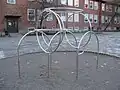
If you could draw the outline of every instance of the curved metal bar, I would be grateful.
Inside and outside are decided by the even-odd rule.
[[[67,37],[66,33],[65,35],[66,39],[70,46],[72,46],[74,48],[78,48],[78,46],[75,46],[70,43],[68,38]],[[83,13],[79,13],[82,15],[87,18],[90,26],[90,31],[92,31],[92,26],[90,20],[89,21],[88,17],[86,17]],[[89,37],[89,38],[86,44],[82,46],[84,47],[88,44],[91,38],[91,33]],[[68,18],[67,20],[72,16],[75,14],[71,14]]]
[[[92,30],[92,26],[90,21],[87,16],[85,16],[84,12],[83,14],[81,9],[73,8],[65,8],[61,7],[63,8],[57,7],[59,8],[53,7],[55,8],[51,7],[53,8],[48,8],[44,9],[40,15],[39,14],[39,18],[41,14],[42,15],[44,12],[48,12],[44,17],[43,15],[43,19],[41,21],[41,27],[43,22],[43,21],[49,14],[53,14],[56,18],[58,21],[59,27],[60,29],[55,35],[54,34],[50,40],[49,38],[43,31],[46,29],[35,29],[34,31],[30,31],[23,36],[20,40],[18,44],[17,50],[18,54],[18,67],[19,77],[21,77],[20,72],[20,67],[19,52],[19,48],[22,42],[27,35],[31,33],[36,32],[36,38],[39,46],[42,50],[43,51],[48,54],[49,58],[48,56],[48,78],[49,76],[51,65],[52,58],[51,54],[55,52],[58,48],[62,42],[65,35],[65,38],[68,44],[72,47],[76,49],[76,55],[77,53],[76,60],[76,79],[78,79],[78,75],[79,63],[79,56],[77,55],[80,55],[84,53],[85,49],[86,45],[87,46],[91,39],[91,35],[94,34],[96,38],[97,42],[97,48],[98,52],[97,57],[97,61],[96,68],[98,68],[98,65],[99,61],[98,63],[99,49],[99,40],[97,36]],[[90,31],[86,32],[81,38],[78,43],[76,36],[70,31],[65,28],[63,20],[62,20],[58,14],[54,11],[52,10],[60,10],[58,9],[63,10],[68,10],[66,9],[72,10],[75,12],[73,13],[78,13],[82,15],[88,19],[88,22],[90,26]],[[57,46],[52,50],[52,42],[59,34],[60,36]],[[42,34],[42,38],[44,42],[47,46],[48,47],[44,48],[43,47],[39,39],[39,34],[38,36],[39,31]],[[68,37],[67,38],[67,33],[70,33],[73,37],[75,41],[75,45],[72,45]],[[85,36],[89,35],[87,34],[90,34],[88,39],[86,43],[82,46],[81,44],[85,37]],[[79,54],[79,49],[80,49],[83,48],[82,52],[80,53]],[[67,20],[73,15],[73,14],[69,16]],[[36,27],[38,27],[38,23],[37,22]],[[48,40],[48,43],[47,40],[45,38],[45,36]]]
[[[32,31],[30,31],[23,36],[20,40],[18,44],[17,50],[18,58],[18,72],[19,78],[21,78],[21,74],[19,73],[21,73],[20,64],[20,58],[19,49],[21,44],[25,37],[31,33],[34,33],[36,30]]]
[[[83,9],[76,8],[64,7],[53,7],[49,8],[46,8],[52,10],[65,11],[74,11],[83,12]]]
[[[99,40],[97,36],[93,31],[88,31],[90,32],[85,33],[80,40],[78,47],[79,49],[80,47],[80,45],[85,36],[90,33],[92,34],[96,37],[97,43],[97,52],[98,52],[97,56],[96,69],[98,69],[99,64],[98,66],[99,62]],[[83,54],[84,53],[84,49],[81,54],[80,52],[79,55]]]

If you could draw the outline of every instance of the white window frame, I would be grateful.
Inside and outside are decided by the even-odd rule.
[[[109,5],[109,12],[112,12],[113,10],[113,6],[111,5]]]
[[[67,5],[67,0],[61,0],[60,3],[64,5]]]
[[[108,22],[110,22],[112,18],[112,16],[108,16]]]
[[[30,20],[29,17],[29,10],[33,10],[34,12],[34,16],[35,16],[35,9],[27,9],[27,17],[28,21],[35,21],[35,17],[34,18],[34,20]]]
[[[16,4],[16,0],[7,0],[7,3],[10,4]],[[12,3],[12,1],[13,1],[13,2]]]
[[[102,11],[105,11],[106,7],[105,3],[102,3]]]
[[[40,15],[42,11],[39,9],[37,9],[37,20],[40,21],[42,21],[40,19]]]
[[[49,14],[47,18],[46,17],[46,21],[53,21],[53,14]]]
[[[105,10],[107,11],[105,12],[109,12],[109,5],[106,4]]]
[[[75,13],[74,16],[74,22],[79,22],[79,13]]]
[[[89,9],[93,9],[94,7],[94,2],[91,0],[89,2]]]
[[[84,0],[84,8],[88,9],[89,7],[89,0]],[[87,6],[87,7],[86,8],[86,6]]]
[[[110,21],[107,19],[109,19],[108,16],[105,16],[105,23],[107,23]],[[108,22],[106,22],[106,21],[107,21]]]
[[[89,18],[91,23],[93,23],[93,14],[89,14]],[[92,21],[91,22],[91,20],[92,20]]]
[[[61,19],[64,21],[66,21],[66,13],[65,12],[61,12],[60,15]]]
[[[68,13],[68,17],[66,18],[68,18],[68,22],[73,22],[73,20],[74,14],[72,13]],[[71,15],[72,15],[72,16],[71,17]],[[70,17],[69,18],[69,16],[70,16]]]
[[[68,6],[73,6],[73,1],[75,0],[68,0]]]
[[[98,23],[98,15],[94,15],[94,23]]]
[[[94,10],[98,10],[99,6],[98,8],[98,2],[96,0],[94,3]]]
[[[84,23],[88,23],[89,14],[85,14],[84,19]]]
[[[105,16],[102,16],[101,19],[101,23],[105,23]]]
[[[74,5],[75,7],[79,7],[79,0],[74,0]]]

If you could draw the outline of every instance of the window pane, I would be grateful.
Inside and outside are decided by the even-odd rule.
[[[94,10],[98,10],[98,2],[94,2]]]
[[[69,22],[73,22],[73,13],[68,13],[68,20]]]
[[[66,21],[66,16],[65,12],[62,12],[60,16],[61,16],[61,20]]]
[[[105,21],[104,16],[101,17],[101,22],[104,23]]]
[[[93,23],[93,14],[90,14],[89,17],[91,23]]]
[[[53,15],[51,14],[49,15],[48,16],[46,20],[48,21],[52,21],[53,19]]]
[[[33,9],[28,9],[28,21],[35,21],[35,10]]]
[[[68,0],[68,4],[69,6],[73,6],[73,0]]]
[[[87,8],[89,7],[89,1],[88,0],[84,0],[84,5],[85,3],[84,7]]]
[[[93,9],[93,1],[90,1],[89,8],[92,9]]]
[[[67,4],[67,0],[61,0],[61,4],[67,5],[65,4]]]
[[[94,23],[98,23],[98,15],[94,15]]]
[[[74,22],[79,22],[79,12],[78,14],[74,14]]]
[[[105,16],[105,23],[108,23],[109,19],[108,21],[108,16]]]
[[[74,0],[74,5],[75,7],[79,7],[79,0]]]
[[[105,5],[106,4],[102,3],[102,11],[105,11]]]
[[[84,21],[86,23],[88,22],[88,18],[87,20],[88,17],[88,14],[85,14]]]

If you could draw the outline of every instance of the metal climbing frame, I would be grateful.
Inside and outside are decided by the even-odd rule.
[[[91,38],[93,34],[96,38],[97,44],[97,51],[98,51],[96,63],[96,69],[98,68],[98,64],[99,48],[99,41],[97,36],[92,30],[92,26],[90,21],[85,14],[84,14],[82,9],[75,8],[63,7],[53,7],[49,8],[45,8],[39,15],[40,18],[42,14],[43,15],[43,13],[47,13],[43,16],[42,16],[41,24],[41,26],[43,21],[49,14],[53,14],[56,18],[58,22],[59,26],[59,31],[55,34],[53,35],[51,39],[43,32],[46,30],[52,30],[50,29],[36,29],[32,31],[30,31],[23,36],[20,40],[18,44],[17,50],[18,56],[18,74],[20,79],[21,77],[21,73],[20,60],[20,56],[19,52],[20,46],[22,42],[25,38],[25,37],[31,33],[34,33],[35,31],[36,35],[37,41],[40,48],[43,52],[48,54],[48,78],[50,78],[50,72],[52,68],[51,69],[52,57],[52,53],[55,53],[62,43],[63,39],[65,38],[67,43],[73,48],[76,49],[76,79],[78,79],[78,75],[79,63],[78,65],[79,59],[79,55],[82,55],[84,53],[85,49],[86,45],[87,46],[91,39]],[[59,15],[55,12],[57,11],[68,12],[78,13],[79,11],[80,15],[82,15],[87,18],[90,26],[90,31],[89,31],[85,33],[84,34],[78,41],[76,37],[71,31],[70,31],[66,28],[65,27],[65,26]],[[59,34],[59,41],[57,45],[54,49],[52,48],[50,47],[52,47],[52,43],[53,39],[55,39]],[[67,32],[68,33],[73,36],[73,37],[75,41],[75,45],[72,44],[67,36]],[[41,33],[41,36],[43,40],[42,42],[44,42],[47,46],[48,47],[44,48],[39,39],[39,37],[38,33]],[[87,41],[84,45],[81,45],[81,44],[86,35],[89,35],[89,37]],[[36,27],[38,27],[39,23],[38,25],[39,20],[38,22],[37,20]],[[83,49],[82,51],[80,50]],[[47,41],[46,39],[47,37]],[[82,52],[79,52],[80,51]]]

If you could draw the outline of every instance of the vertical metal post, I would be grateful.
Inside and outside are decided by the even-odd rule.
[[[17,50],[18,54],[18,64],[17,62],[18,66],[18,73],[20,80],[21,78],[21,73],[20,62],[19,51],[20,50]]]
[[[52,66],[52,54],[50,52],[48,55],[48,78],[50,78],[50,72],[52,69],[51,64]]]
[[[79,50],[77,48],[76,53],[76,80],[78,80],[79,70]]]

